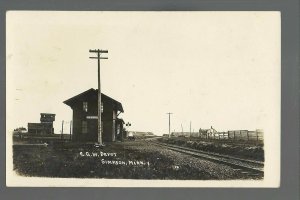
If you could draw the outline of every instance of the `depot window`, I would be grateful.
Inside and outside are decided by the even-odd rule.
[[[83,111],[87,112],[88,110],[88,102],[83,102]]]
[[[86,134],[88,130],[87,123],[87,121],[82,121],[82,133]]]

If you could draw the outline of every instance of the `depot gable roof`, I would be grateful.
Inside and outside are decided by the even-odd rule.
[[[85,91],[71,98],[64,101],[63,103],[71,107],[72,107],[72,105],[78,101],[80,101],[82,98],[91,94],[96,95],[98,94],[98,90],[96,89],[91,88],[91,89]],[[115,107],[118,111],[124,112],[123,108],[121,103],[106,95],[102,93],[101,94],[101,98],[104,98],[112,102]]]

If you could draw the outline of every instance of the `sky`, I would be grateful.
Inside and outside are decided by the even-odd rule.
[[[40,112],[56,113],[55,132],[60,133],[62,120],[65,121],[64,133],[68,133],[69,127],[68,121],[72,120],[72,110],[62,102],[91,88],[97,89],[97,61],[88,57],[93,56],[88,49],[108,49],[107,60],[101,60],[101,92],[122,103],[124,110],[120,117],[133,125],[128,130],[137,131],[150,131],[158,135],[168,133],[168,112],[171,112],[171,131],[181,131],[181,124],[184,131],[189,131],[191,122],[192,132],[212,126],[218,131],[263,129],[271,134],[272,130],[278,129],[280,120],[280,12],[71,12],[37,11],[9,11],[7,15],[6,50],[6,100],[7,131],[22,126],[27,128],[27,122],[39,122]]]

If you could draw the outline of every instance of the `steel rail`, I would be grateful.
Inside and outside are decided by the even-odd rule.
[[[232,167],[241,169],[254,172],[260,174],[264,173],[263,166],[264,166],[262,162],[249,160],[237,158],[230,156],[211,153],[200,151],[188,148],[181,147],[176,145],[171,145],[159,143],[151,141],[151,143],[152,143],[159,146],[164,147],[168,149],[182,153],[196,157],[202,158],[215,162],[231,166]],[[253,165],[251,166],[248,165]]]

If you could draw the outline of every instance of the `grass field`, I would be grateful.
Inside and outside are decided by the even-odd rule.
[[[232,179],[242,179],[246,178],[229,167],[216,164],[208,161],[192,158],[188,156],[184,156],[179,153],[166,150],[149,144],[145,141],[128,141],[123,143],[118,142],[109,144],[105,147],[97,148],[92,145],[85,144],[61,143],[46,146],[28,145],[14,145],[13,150],[13,155],[14,169],[18,174],[23,176],[46,177],[67,177],[90,178],[138,179],[156,179],[201,180]]]

